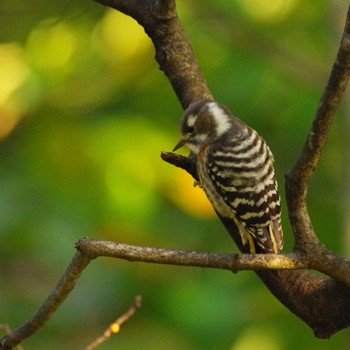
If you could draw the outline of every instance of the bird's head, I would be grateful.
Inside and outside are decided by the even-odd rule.
[[[227,132],[232,126],[232,116],[228,109],[214,101],[202,100],[192,103],[185,111],[181,123],[181,127],[182,137],[173,150],[174,151],[186,145],[194,154],[198,154],[201,149],[214,142],[218,138]]]

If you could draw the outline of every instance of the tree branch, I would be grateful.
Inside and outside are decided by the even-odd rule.
[[[34,316],[17,329],[2,339],[0,345],[0,350],[8,350],[17,345],[43,327],[63,303],[74,287],[78,278],[91,260],[100,257],[109,257],[141,262],[185,266],[212,268],[227,270],[234,272],[245,270],[255,270],[263,281],[267,280],[272,293],[280,296],[281,279],[290,286],[287,294],[284,289],[281,296],[285,297],[293,293],[294,298],[287,297],[284,301],[296,314],[304,311],[298,295],[303,289],[311,313],[310,319],[318,321],[310,324],[319,337],[329,336],[330,330],[337,331],[341,324],[344,328],[347,324],[350,310],[349,300],[350,294],[348,289],[333,280],[314,276],[304,271],[290,271],[297,269],[311,268],[303,253],[295,252],[287,254],[224,254],[152,248],[95,240],[83,239],[76,243],[77,252],[59,282]],[[305,273],[308,280],[312,279],[312,289],[304,283]],[[339,314],[342,309],[342,316],[334,323],[334,317]],[[326,304],[320,310],[321,302]],[[327,309],[327,314],[323,315],[324,308]],[[271,279],[275,279],[276,283],[271,283]],[[325,295],[329,299],[324,299]],[[326,307],[331,304],[331,308]]]
[[[327,84],[325,88],[316,112],[312,125],[301,153],[296,163],[286,176],[286,194],[289,212],[289,216],[294,232],[296,240],[296,248],[311,251],[319,244],[313,229],[312,224],[307,209],[306,200],[310,179],[316,167],[326,143],[335,115],[337,109],[339,105],[350,77],[350,8],[349,6],[344,29],[343,34],[335,61]]]
[[[167,76],[181,104],[185,108],[193,101],[205,98],[211,101],[213,98],[209,90],[204,77],[198,65],[191,45],[187,38],[176,11],[175,0],[93,0],[97,2],[115,9],[135,19],[143,28],[153,42],[156,52],[156,59],[160,68]]]
[[[314,333],[319,338],[328,338],[343,328],[349,327],[350,323],[350,281],[349,262],[325,250],[325,255],[321,256],[319,252],[315,255],[307,254],[303,251],[297,251],[290,253],[294,257],[301,259],[306,268],[311,269],[312,268],[329,273],[335,279],[313,275],[310,271],[305,270],[293,271],[284,270],[274,271],[261,271],[255,270],[256,273],[273,295],[292,312],[310,326]],[[242,245],[241,241],[232,222],[218,215],[228,232],[235,241],[236,244],[241,251],[247,251],[247,247]],[[180,167],[187,171],[187,167],[189,163],[189,159],[185,160],[176,154],[162,152],[162,158],[170,163]],[[334,263],[333,259],[340,262],[340,270],[334,268]],[[188,171],[190,174],[193,169],[193,164],[191,164]],[[290,257],[289,253],[282,256]],[[318,255],[319,259],[315,258]]]
[[[60,281],[33,318],[0,341],[0,350],[10,349],[31,335],[44,325],[64,301],[82,272],[93,258],[100,256],[116,257],[128,260],[225,269],[236,272],[242,270],[254,270],[267,287],[288,309],[299,317],[312,328],[318,338],[327,338],[342,329],[350,325],[350,281],[349,262],[328,251],[317,239],[313,231],[305,202],[309,182],[324,147],[335,112],[349,78],[350,62],[350,10],[349,10],[341,44],[333,70],[322,98],[306,143],[296,165],[287,176],[287,196],[290,218],[296,238],[296,249],[293,253],[274,255],[226,254],[203,253],[139,247],[107,242],[84,240],[77,243],[78,250]],[[96,0],[102,4],[112,7],[136,19],[143,27],[154,43],[157,62],[169,79],[183,107],[187,107],[190,103],[200,99],[213,99],[177,15],[174,0]],[[196,179],[196,157],[185,157],[163,152],[162,158],[168,162],[186,170]],[[246,252],[246,248],[238,238],[237,228],[225,219],[219,216],[226,229],[242,252]],[[334,278],[316,276],[307,270],[292,271],[287,269],[308,269],[313,267]]]
[[[289,216],[295,233],[297,249],[307,254],[307,260],[320,270],[337,280],[324,277],[316,277],[307,271],[271,271],[257,272],[258,275],[274,295],[287,307],[310,326],[314,331],[315,335],[321,338],[326,338],[343,328],[350,325],[349,287],[344,286],[344,282],[349,285],[349,262],[328,251],[317,239],[313,231],[311,222],[307,212],[305,201],[309,179],[316,165],[327,138],[328,132],[348,79],[349,65],[349,15],[348,11],[342,42],[329,80],[315,118],[314,124],[301,156],[295,168],[287,175],[287,196],[289,211]],[[196,85],[198,81],[192,81],[174,71],[168,77],[174,88],[182,87],[187,92],[186,99],[182,100],[184,94],[176,92],[184,107],[200,98],[207,98],[208,91],[204,87],[202,95],[187,90],[188,84]],[[191,157],[187,159],[167,153],[162,153],[163,160],[187,170],[194,178],[197,178],[195,157]],[[170,23],[163,22],[162,30],[166,37],[173,39],[168,41],[168,52],[176,51],[174,44],[180,41],[188,41],[185,36],[172,35]],[[237,227],[218,215],[226,229],[242,252],[246,252],[246,247],[242,246],[237,234]],[[180,56],[168,56],[172,63],[165,62],[176,67],[183,62],[175,62]],[[195,58],[187,61],[192,63],[191,71],[199,71]],[[134,13],[133,17],[143,26],[139,13]],[[157,41],[152,38],[153,31],[145,28],[156,46]],[[341,309],[335,300],[342,300]],[[162,70],[164,62],[157,60]],[[120,10],[120,6],[115,6],[114,0],[112,7]],[[193,54],[192,50],[186,52],[185,56]],[[105,0],[104,4],[111,5],[111,1]],[[344,309],[348,310],[348,316],[344,316]],[[174,82],[183,80],[181,84],[174,84]],[[201,87],[206,83],[201,79]],[[309,301],[311,294],[314,301]],[[116,1],[120,4],[124,1]]]
[[[292,256],[303,260],[303,268],[310,268],[321,272],[345,284],[350,287],[350,263],[348,260],[344,259],[329,251],[324,246],[320,245],[318,248],[310,252],[306,252],[303,250],[295,250]],[[170,152],[162,152],[161,155],[162,159],[170,164],[177,166],[185,170],[197,180],[197,176],[195,168],[195,163],[196,159],[193,156],[187,157]],[[222,222],[240,250],[243,252],[249,253],[249,247],[243,245],[236,231],[237,227],[233,226],[232,221],[223,218],[217,213]],[[283,256],[289,256],[288,254]]]
[[[63,275],[49,296],[32,319],[28,320],[24,324],[2,339],[0,341],[0,350],[9,350],[20,343],[25,339],[29,337],[44,325],[51,317],[56,310],[60,307],[74,287],[83,270],[85,269],[91,260],[90,256],[77,252]]]
[[[201,252],[182,250],[174,250],[144,247],[106,241],[89,240],[85,239],[78,242],[77,249],[86,256],[97,257],[101,256],[118,258],[130,261],[136,261],[148,263],[164,264],[207,268],[222,269],[234,272],[245,270],[264,270],[269,269],[273,270],[284,269],[304,269],[309,267],[308,264],[299,253],[279,254],[259,254],[255,255],[247,254],[225,254]]]
[[[93,350],[106,341],[113,335],[119,333],[121,325],[123,324],[131,318],[141,306],[142,301],[142,297],[139,295],[135,297],[134,304],[128,308],[128,310],[114,321],[114,322],[110,324],[106,330],[104,331],[102,335],[97,338],[84,349],[85,350]]]
[[[274,270],[283,269],[298,269],[308,267],[307,264],[298,253],[292,253],[284,255],[267,254],[263,255],[239,254],[225,254],[209,253],[180,250],[172,250],[143,247],[105,241],[83,239],[76,243],[77,252],[63,275],[49,296],[44,302],[36,314],[21,326],[0,340],[0,350],[8,350],[17,345],[32,335],[47,323],[54,313],[63,303],[74,287],[83,270],[87,267],[90,261],[98,257],[110,257],[133,261],[162,264],[222,269],[236,272],[244,270],[261,270],[270,269]]]

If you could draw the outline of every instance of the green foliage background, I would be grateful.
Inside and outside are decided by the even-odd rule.
[[[181,108],[168,82],[156,65],[150,41],[135,21],[91,1],[42,1],[0,0],[0,321],[16,328],[37,310],[63,272],[74,253],[74,242],[83,237],[149,246],[220,252],[236,251],[235,247],[196,189],[192,188],[192,179],[159,159],[160,151],[170,151],[178,140]],[[348,349],[350,330],[342,331],[328,341],[317,340],[306,326],[273,298],[252,272],[244,272],[234,275],[228,272],[135,263],[100,258],[92,262],[65,304],[42,330],[24,343],[25,349],[81,349],[93,340],[132,303],[135,295],[143,295],[143,306],[102,349],[192,349],[273,350]],[[301,149],[335,56],[347,7],[346,1],[292,0],[179,1],[178,10],[208,82],[217,100],[229,106],[234,113],[262,134],[275,154],[276,166],[283,198],[283,176],[293,164]],[[309,205],[316,232],[328,247],[341,254],[346,254],[344,221],[348,210],[344,204],[344,160],[346,156],[345,107],[334,125],[327,148],[311,185]],[[293,239],[284,208],[284,225],[287,251],[292,249]]]

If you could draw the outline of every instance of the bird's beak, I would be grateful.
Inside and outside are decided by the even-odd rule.
[[[176,145],[173,150],[173,152],[174,152],[179,149],[185,145],[187,140],[186,139],[184,136],[183,138],[181,138],[179,142]]]

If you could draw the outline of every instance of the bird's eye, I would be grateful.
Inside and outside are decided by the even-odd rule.
[[[194,131],[194,127],[192,126],[188,126],[188,133],[192,134]]]

